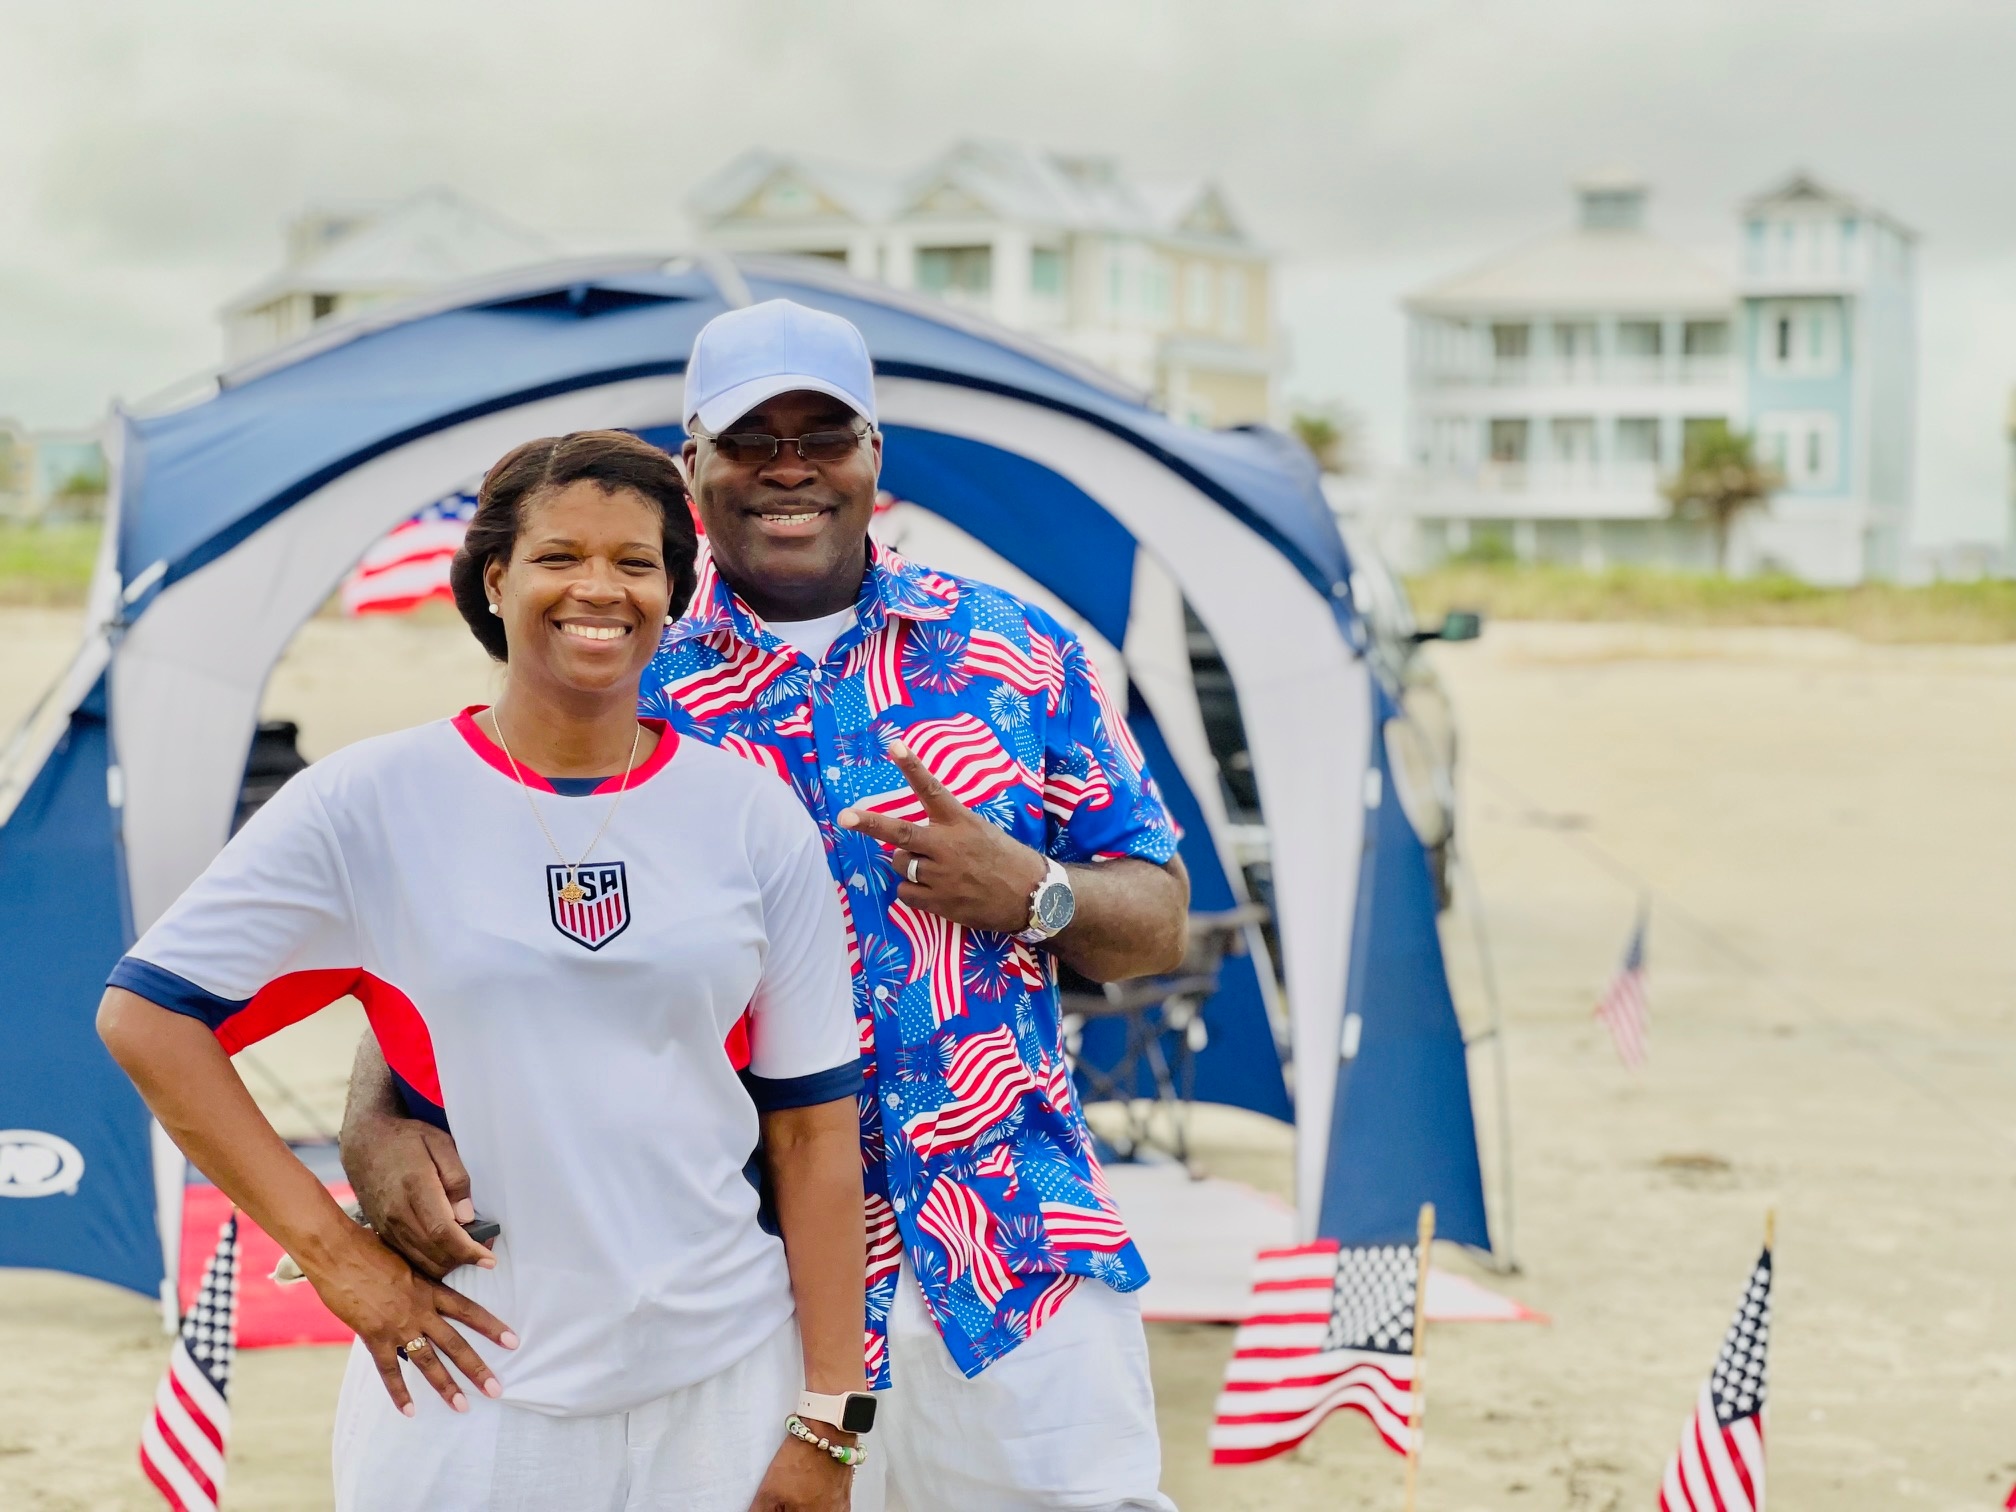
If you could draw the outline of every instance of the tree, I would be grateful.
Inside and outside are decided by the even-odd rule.
[[[1717,420],[1690,429],[1680,469],[1661,488],[1676,515],[1708,519],[1715,536],[1717,570],[1727,573],[1729,541],[1737,517],[1768,499],[1784,481],[1779,469],[1756,458],[1752,437]]]
[[[1290,419],[1290,429],[1316,460],[1318,467],[1326,473],[1347,474],[1356,471],[1360,460],[1358,427],[1355,418],[1339,405],[1332,404],[1298,410]]]

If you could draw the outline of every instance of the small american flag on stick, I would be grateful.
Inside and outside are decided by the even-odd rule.
[[[235,1351],[236,1276],[238,1261],[237,1222],[235,1212],[224,1224],[192,1309],[184,1318],[140,1442],[139,1461],[144,1474],[176,1512],[216,1512],[224,1485],[229,1428],[228,1387]]]
[[[1645,947],[1648,910],[1641,908],[1624,956],[1605,993],[1595,1008],[1595,1015],[1609,1031],[1620,1060],[1634,1070],[1642,1067],[1646,1059],[1649,1019],[1645,987]]]
[[[1248,1464],[1293,1450],[1333,1411],[1348,1409],[1363,1413],[1389,1448],[1405,1456],[1417,1439],[1416,1305],[1422,1279],[1421,1246],[1340,1247],[1334,1240],[1260,1252],[1248,1318],[1238,1331],[1209,1439],[1214,1464]]]
[[[1766,1244],[1747,1283],[1711,1375],[1703,1385],[1676,1452],[1666,1470],[1659,1499],[1660,1512],[1760,1512],[1765,1504],[1765,1460],[1764,1427],[1773,1263],[1768,1219]]]

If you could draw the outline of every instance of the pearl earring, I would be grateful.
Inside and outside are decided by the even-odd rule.
[[[501,612],[497,602],[493,601],[489,603],[489,613],[494,616],[501,616]]]
[[[668,613],[664,620],[664,624],[668,627],[673,626],[676,622],[676,617]]]

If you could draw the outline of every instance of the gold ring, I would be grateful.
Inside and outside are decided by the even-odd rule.
[[[918,870],[921,858],[913,855],[909,860],[906,869],[907,880],[913,885],[918,884]]]
[[[420,1336],[399,1347],[398,1352],[402,1357],[410,1358],[413,1352],[422,1348],[431,1347],[431,1341],[425,1336]]]

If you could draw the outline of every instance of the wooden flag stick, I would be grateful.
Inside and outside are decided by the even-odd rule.
[[[1405,1490],[1405,1512],[1415,1512],[1421,1425],[1425,1403],[1425,1350],[1427,1293],[1435,1216],[1433,1203],[1423,1203],[1419,1213],[1417,1286],[1414,1310],[1412,1349],[1413,1370]]]
[[[1774,1249],[1775,1235],[1775,1209],[1767,1209],[1765,1220],[1764,1249],[1768,1252]]]

